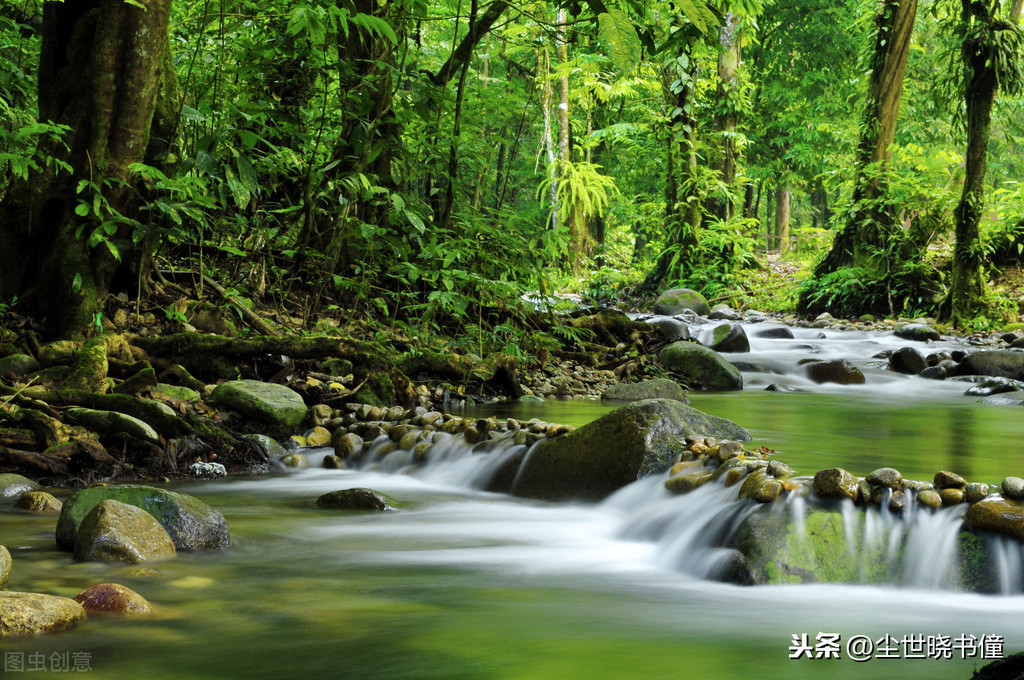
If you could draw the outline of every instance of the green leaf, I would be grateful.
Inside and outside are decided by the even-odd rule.
[[[85,202],[80,202],[76,205],[75,212],[79,217],[85,217],[89,215],[90,211],[90,205]]]
[[[71,287],[72,293],[77,294],[81,290],[82,284],[82,276],[80,272],[76,273],[73,279]]]
[[[641,43],[632,22],[622,11],[614,9],[598,15],[599,29],[599,38],[605,44],[612,62],[621,73],[630,73],[635,69],[640,60],[641,54]]]

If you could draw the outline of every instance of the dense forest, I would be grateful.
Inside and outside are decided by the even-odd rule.
[[[513,2],[468,0],[299,0],[292,2],[129,0],[1,0],[0,13],[0,308],[38,319],[51,337],[81,337],[100,327],[114,295],[141,304],[182,277],[219,291],[243,319],[254,310],[290,309],[307,330],[330,319],[422,337],[443,333],[509,352],[525,346],[524,299],[557,292],[580,293],[598,303],[643,297],[681,285],[733,304],[838,314],[933,315],[970,330],[1017,319],[1019,301],[989,285],[1002,269],[1016,265],[1024,247],[1021,0],[730,0]],[[778,280],[764,263],[781,259],[803,274]],[[185,319],[183,307],[170,303],[158,311],[171,322]]]

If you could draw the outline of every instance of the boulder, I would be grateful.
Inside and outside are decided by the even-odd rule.
[[[391,497],[371,489],[363,488],[352,488],[331,492],[320,496],[317,501],[317,506],[323,508],[360,511],[373,511],[384,512],[397,510],[397,502]]]
[[[296,392],[285,386],[253,380],[236,380],[223,383],[215,388],[211,394],[211,398],[219,407],[233,409],[250,418],[283,430],[295,430],[302,424],[308,410],[301,396]]]
[[[733,309],[727,303],[718,303],[711,311],[708,315],[708,318],[714,320],[738,321],[743,318],[739,312]]]
[[[86,617],[85,609],[72,599],[44,594],[17,592],[0,592],[0,637],[15,635],[27,635],[63,631]]]
[[[1006,498],[1014,500],[1024,500],[1024,479],[1013,476],[1008,476],[1003,479],[1001,483],[1001,492]]]
[[[0,590],[4,590],[9,582],[9,580],[13,565],[13,561],[9,551],[5,546],[0,545]]]
[[[67,409],[65,414],[69,421],[95,432],[108,435],[126,434],[136,439],[158,445],[162,443],[159,434],[148,423],[129,415],[112,411],[106,411],[77,407]]]
[[[685,438],[713,437],[717,439],[749,441],[751,436],[743,428],[728,420],[708,415],[674,400],[657,399],[634,402],[562,436],[541,441],[523,457],[510,490],[513,495],[554,501],[571,500],[597,501],[637,479],[666,470],[686,446]]]
[[[656,299],[653,308],[655,314],[672,316],[689,310],[700,316],[707,316],[711,310],[707,300],[699,293],[693,290],[684,288],[666,290]]]
[[[755,337],[769,339],[794,339],[794,334],[787,326],[776,326],[759,330],[755,333]]]
[[[59,512],[62,506],[61,502],[51,494],[41,491],[30,491],[22,494],[15,503],[13,507],[33,512],[40,513]]]
[[[833,383],[845,385],[865,383],[865,378],[862,372],[848,360],[844,359],[833,359],[835,360],[813,361],[804,365],[810,379],[817,383]]]
[[[909,340],[925,342],[938,340],[942,337],[939,332],[930,326],[923,324],[906,324],[900,326],[895,329],[894,334],[898,337]]]
[[[925,356],[915,348],[909,347],[905,347],[893,352],[889,357],[889,365],[891,369],[897,372],[905,374],[916,375],[928,367]]]
[[[1019,380],[1024,380],[1024,352],[1005,350],[987,350],[974,352],[966,356],[961,363],[959,370],[960,375],[979,375],[1008,378]]]
[[[971,387],[964,392],[965,396],[985,397],[1012,392],[1018,392],[1024,390],[1024,382],[1010,378],[998,377],[991,377]]]
[[[151,514],[169,534],[177,551],[197,551],[228,548],[229,536],[227,523],[219,512],[194,497],[181,493],[154,487],[135,485],[120,485],[95,487],[79,490],[64,503],[56,528],[56,540],[58,548],[65,550],[74,550],[75,537],[83,520],[95,506],[108,498],[141,508]]]
[[[604,391],[601,399],[611,401],[638,401],[648,399],[671,399],[682,402],[687,403],[686,390],[676,382],[665,378],[658,378],[635,383],[621,383],[613,385]]]
[[[187,402],[196,402],[201,400],[201,396],[199,392],[191,388],[163,383],[159,383],[154,387],[150,388],[150,395],[156,399],[170,399]]]
[[[97,504],[83,520],[75,537],[74,558],[79,561],[127,562],[135,564],[156,559],[163,559],[174,556],[176,552],[173,542],[167,532],[152,515],[141,508],[110,499]]]
[[[659,361],[665,369],[679,374],[688,381],[708,390],[740,390],[743,386],[743,380],[739,369],[713,350],[696,343],[682,341],[671,344],[662,349],[658,356]]]
[[[815,475],[813,482],[814,493],[819,497],[836,499],[847,498],[853,501],[857,500],[859,493],[857,477],[842,468],[831,468],[818,471]]]
[[[985,531],[1010,537],[1019,541],[1024,539],[1024,501],[1003,498],[998,496],[990,496],[976,502],[971,505],[965,516],[966,526],[976,531]]]
[[[90,587],[76,596],[74,600],[83,606],[87,613],[122,614],[143,614],[152,612],[153,608],[149,602],[136,592],[120,584],[106,583]]]
[[[709,345],[715,352],[736,353],[750,352],[750,345],[749,340],[743,328],[740,324],[722,324],[712,329],[712,336]]]
[[[17,474],[9,473],[2,473],[0,476],[0,498],[7,498],[21,495],[26,492],[36,490],[41,488],[39,484],[32,480]]]
[[[0,358],[0,374],[11,373],[18,377],[22,377],[40,369],[40,365],[38,361],[30,355],[16,353]]]
[[[677,319],[665,316],[667,317],[657,317],[647,320],[647,323],[659,330],[664,338],[670,342],[681,340],[687,340],[691,338],[690,330],[687,324]]]

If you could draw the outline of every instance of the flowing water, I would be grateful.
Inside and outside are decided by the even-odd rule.
[[[719,543],[751,509],[735,500],[734,490],[711,484],[685,496],[669,496],[658,479],[640,480],[597,505],[544,504],[476,490],[507,448],[482,457],[452,443],[426,467],[411,471],[401,453],[378,460],[372,469],[336,471],[315,468],[322,451],[310,453],[312,468],[283,476],[177,485],[223,512],[232,528],[232,549],[218,554],[186,555],[146,568],[75,562],[53,549],[54,518],[0,511],[0,542],[10,547],[16,565],[9,588],[72,595],[97,582],[120,582],[143,594],[160,609],[158,615],[142,619],[92,618],[70,633],[0,642],[5,662],[23,660],[25,671],[8,668],[3,677],[41,677],[61,677],[77,663],[97,678],[426,678],[508,679],[619,678],[966,678],[990,656],[1024,650],[1024,597],[1020,593],[1020,545],[1001,542],[995,549],[1008,595],[978,595],[946,589],[942,561],[958,521],[955,508],[934,514],[910,510],[911,523],[874,510],[859,524],[847,506],[849,545],[894,546],[907,537],[905,570],[886,586],[847,584],[743,587],[707,578],[731,557]],[[751,354],[733,357],[761,367],[744,375],[748,388],[741,393],[690,396],[695,407],[737,421],[801,475],[838,464],[861,476],[880,465],[898,466],[906,477],[929,480],[938,469],[952,469],[975,481],[998,482],[1005,474],[1024,473],[1024,431],[1017,407],[987,405],[961,395],[966,386],[897,376],[872,365],[872,353],[905,343],[887,336],[842,336],[754,342]],[[867,386],[812,386],[800,377],[795,361],[812,353],[848,357],[866,369]],[[349,487],[371,487],[401,500],[401,512],[368,515],[316,509],[320,494]],[[596,401],[514,405],[514,416],[581,425],[611,408]],[[777,506],[800,528],[808,503],[798,500]],[[763,385],[784,381],[813,391],[806,393],[764,393]],[[828,634],[838,634],[840,660],[806,657],[831,654]],[[866,638],[873,646],[861,663],[850,658]],[[473,413],[508,413],[508,405],[478,407]]]

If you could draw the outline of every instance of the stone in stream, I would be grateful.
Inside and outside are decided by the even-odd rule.
[[[715,352],[736,353],[744,353],[750,351],[750,344],[746,334],[743,328],[740,324],[721,324],[712,329],[712,336],[709,345]]]
[[[21,495],[26,492],[36,490],[41,488],[38,483],[21,475],[10,473],[0,473],[0,498],[7,498]]]
[[[1024,388],[1024,382],[1010,378],[998,377],[994,377],[983,381],[971,387],[964,392],[965,396],[987,397],[998,394],[1020,391]]]
[[[116,614],[123,614],[132,615],[149,613],[153,611],[152,605],[138,593],[122,585],[113,583],[105,583],[93,586],[79,593],[74,599],[89,613]]]
[[[367,511],[388,512],[397,510],[397,502],[391,497],[371,489],[363,488],[352,488],[327,493],[319,497],[317,501],[317,506],[323,508],[359,511]]]
[[[567,500],[597,501],[637,479],[665,470],[686,447],[685,439],[703,437],[749,441],[749,433],[731,421],[707,415],[677,401],[657,399],[634,402],[562,436],[541,441],[527,454],[521,454],[505,464],[514,468],[511,475],[498,473],[497,477],[511,484],[511,490],[492,487],[488,490],[510,491],[513,495],[554,501]]]
[[[141,508],[153,516],[168,533],[178,551],[201,551],[227,548],[229,544],[228,526],[221,513],[194,497],[181,493],[154,487],[135,485],[93,487],[79,490],[64,503],[57,525],[55,535],[58,549],[73,550],[75,546],[75,538],[82,522],[92,509],[104,500],[111,499]]]
[[[696,343],[681,341],[665,346],[658,355],[658,360],[664,368],[680,375],[688,382],[692,382],[707,390],[740,390],[743,386],[743,380],[739,369],[713,350]]]
[[[834,360],[812,361],[805,364],[805,369],[810,379],[817,383],[833,383],[845,385],[858,384],[865,384],[865,378],[862,372],[847,359],[835,359]]]
[[[873,486],[882,487],[894,490],[899,490],[903,488],[903,477],[899,471],[890,467],[879,468],[873,471],[865,477],[865,481]]]
[[[847,498],[855,502],[860,494],[857,478],[847,471],[841,468],[829,468],[817,472],[814,477],[813,484],[814,493],[819,497],[836,499]]]
[[[943,500],[940,494],[936,491],[932,489],[926,489],[919,492],[917,496],[917,499],[920,504],[935,509],[939,508],[943,506]]]
[[[767,339],[794,339],[794,334],[787,326],[776,326],[759,330],[755,333],[755,337]]]
[[[658,378],[635,383],[619,383],[611,386],[602,393],[601,400],[614,401],[638,401],[646,399],[655,399],[660,398],[677,400],[684,403],[688,403],[686,390],[675,381],[664,378]]]
[[[58,632],[67,629],[86,617],[85,609],[73,599],[44,594],[19,592],[0,592],[0,638],[15,635],[32,635],[42,633]]]
[[[967,483],[963,477],[955,473],[947,471],[937,471],[933,479],[933,484],[936,489],[955,488],[964,488]]]
[[[739,321],[743,318],[740,313],[733,309],[727,303],[718,303],[711,311],[708,315],[708,318],[714,320]]]
[[[172,557],[176,554],[174,544],[166,530],[147,512],[140,508],[113,500],[107,499],[96,505],[83,520],[75,537],[74,557],[78,561],[92,561],[137,563]]]
[[[9,580],[13,565],[13,562],[9,550],[4,546],[0,544],[0,590],[6,589]]]
[[[911,323],[899,326],[895,329],[894,334],[902,339],[926,342],[939,340],[941,336],[938,331],[928,325]]]
[[[1005,536],[1019,540],[1024,540],[1024,502],[996,496],[991,496],[978,501],[972,504],[965,515],[965,523],[971,529],[978,531],[985,531]]]
[[[892,370],[900,373],[914,375],[921,373],[927,366],[927,362],[925,357],[918,349],[911,347],[904,347],[893,352],[888,356],[889,366]]]
[[[687,324],[673,317],[665,316],[649,319],[645,322],[658,329],[664,338],[670,342],[681,340],[687,340],[691,338],[690,330]]]
[[[282,430],[295,430],[301,425],[306,416],[308,410],[301,396],[296,392],[285,386],[253,380],[236,380],[223,383],[213,390],[211,398],[219,407],[233,409],[248,417]]]
[[[1001,487],[1002,494],[1007,498],[1015,500],[1024,500],[1024,479],[1013,476],[1008,476],[1002,480]]]
[[[1008,350],[986,350],[974,352],[964,357],[959,368],[959,374],[964,375],[978,375],[1008,378],[1019,380],[1024,379],[1024,352]]]
[[[62,506],[61,502],[51,494],[43,491],[31,491],[21,495],[15,503],[13,507],[37,513],[59,512]]]
[[[654,301],[653,310],[654,314],[673,316],[689,310],[700,316],[706,316],[711,313],[710,307],[704,296],[693,290],[684,288],[666,290]]]

